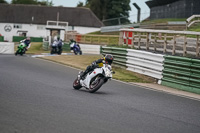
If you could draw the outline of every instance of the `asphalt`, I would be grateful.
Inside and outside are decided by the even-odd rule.
[[[132,85],[141,87],[152,90],[162,92],[167,93],[178,96],[185,97],[196,100],[200,100],[200,95],[198,94],[193,93],[185,91],[180,90],[173,88],[169,87],[154,83],[137,83],[134,82],[130,83],[126,83],[128,84],[132,84]],[[53,55],[46,55],[42,54],[44,55],[35,55],[30,57],[35,57],[33,58],[38,57],[51,56]],[[64,55],[70,54],[68,53],[64,53]],[[57,63],[60,65],[63,65],[61,64]],[[78,69],[77,69],[77,70],[81,71]],[[122,81],[117,81],[120,82]],[[54,54],[53,56],[55,56]],[[73,69],[75,69],[74,67]],[[123,83],[125,83],[124,81]]]
[[[198,94],[193,93],[184,91],[169,87],[153,83],[131,83],[131,84],[139,86],[144,88],[149,89],[156,91],[158,91],[171,94],[174,95],[180,96],[182,97],[186,97],[191,99],[198,100],[200,101],[200,95]]]
[[[73,89],[72,84],[78,72],[78,70],[54,63],[34,58],[24,56],[0,55],[0,132],[5,133],[72,133],[122,133],[189,133],[200,133],[200,121],[199,117],[200,107],[200,101],[186,97],[182,97],[159,91],[152,89],[118,81],[112,80],[101,87],[100,90],[93,94],[88,93],[84,88],[78,91]]]

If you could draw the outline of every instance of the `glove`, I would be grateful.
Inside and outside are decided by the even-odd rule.
[[[96,64],[96,62],[92,62],[92,66],[95,66]]]

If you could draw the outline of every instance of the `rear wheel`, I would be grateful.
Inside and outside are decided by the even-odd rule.
[[[77,77],[73,84],[74,89],[79,90],[82,86],[81,87],[80,82]]]
[[[94,78],[91,82],[89,88],[89,92],[92,93],[96,92],[104,83],[104,80],[102,79],[103,78],[98,76]]]

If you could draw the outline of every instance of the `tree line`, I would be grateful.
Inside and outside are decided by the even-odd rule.
[[[81,7],[90,8],[97,17],[106,25],[114,25],[130,23],[129,19],[129,12],[131,9],[129,3],[130,5],[130,0],[86,0],[85,5],[83,2],[79,2],[77,5],[77,7]],[[12,4],[25,4],[40,5],[49,6],[53,6],[53,2],[52,1],[44,0],[41,1],[37,0],[12,0],[11,3]],[[0,3],[7,3],[6,0],[0,0]]]

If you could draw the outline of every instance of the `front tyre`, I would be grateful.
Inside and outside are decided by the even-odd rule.
[[[77,77],[73,84],[74,89],[79,90],[82,86],[81,87],[80,82]]]
[[[19,50],[17,50],[15,54],[16,57],[17,55]]]
[[[92,81],[89,87],[89,92],[92,93],[96,92],[104,83],[104,80],[100,77],[96,77],[96,79]]]

